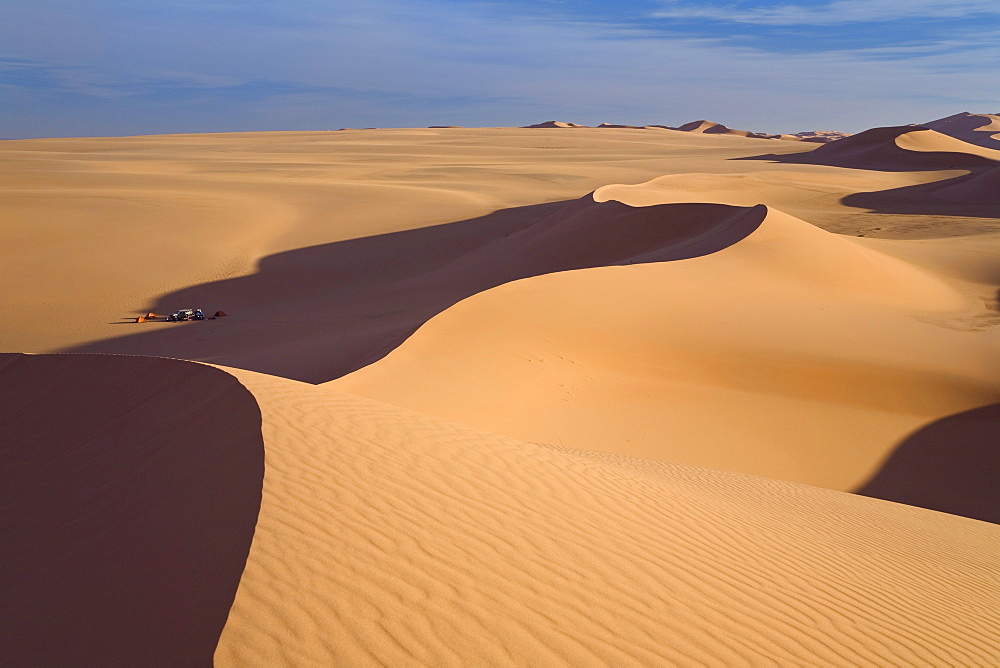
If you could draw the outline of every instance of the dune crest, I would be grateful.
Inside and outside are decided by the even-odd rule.
[[[687,260],[559,273],[511,283],[469,298],[434,318],[381,361],[329,384],[333,387],[528,441],[576,446],[757,474],[843,490],[853,489],[869,476],[899,439],[926,421],[997,400],[1000,385],[983,364],[1000,356],[986,334],[934,327],[920,319],[975,312],[975,302],[926,270],[821,230],[781,212],[765,209],[766,219],[745,238],[714,253]]]
[[[965,142],[993,149],[1000,149],[1000,115],[994,114],[974,114],[966,112],[962,112],[940,119],[920,124],[924,127],[961,140]]]
[[[1000,159],[1000,151],[982,147],[918,126],[896,126],[872,129],[822,145],[807,153],[781,157],[782,161],[868,169],[913,171],[919,170],[972,169],[995,166]]]

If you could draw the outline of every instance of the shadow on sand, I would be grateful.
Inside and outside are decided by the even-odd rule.
[[[192,307],[226,311],[230,317],[194,323],[145,323],[143,333],[107,339],[61,351],[147,355],[204,361],[317,383],[335,379],[378,360],[400,344],[427,320],[463,299],[506,282],[563,270],[684,259],[709,254],[730,246],[753,232],[767,215],[765,206],[745,208],[713,204],[675,204],[633,208],[615,201],[597,203],[589,195],[579,200],[513,208],[465,221],[299,249],[265,257],[253,275],[194,286],[164,295],[148,308],[157,313]]]
[[[862,495],[930,509],[994,523],[1000,522],[1000,402],[949,416],[926,426],[911,435],[897,447],[875,475],[854,493]]]
[[[961,176],[928,183],[878,191],[854,193],[841,199],[841,203],[847,206],[866,209],[874,213],[913,215],[952,216],[987,218],[1000,218],[1000,190],[982,183],[983,188],[977,188],[983,178],[999,168],[995,167],[991,170],[980,170]],[[983,195],[993,192],[992,202]],[[979,197],[972,196],[974,191]]]
[[[171,360],[117,356],[0,354],[0,606],[0,664],[7,666],[211,666],[215,648],[231,608],[251,544],[261,500],[264,460],[260,410],[254,397],[235,378],[210,367]]]

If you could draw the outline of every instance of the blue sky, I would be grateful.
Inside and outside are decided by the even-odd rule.
[[[349,2],[338,0],[0,0],[0,138],[361,127],[407,127],[433,125],[508,126],[551,120],[673,125],[704,118],[755,131],[847,130],[924,121],[963,111],[1000,112],[1000,2],[993,0],[807,0],[766,1],[618,0],[364,0]]]

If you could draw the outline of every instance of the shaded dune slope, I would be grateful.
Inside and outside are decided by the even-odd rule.
[[[261,403],[268,460],[260,520],[244,578],[216,655],[216,665],[988,665],[995,656],[997,527],[967,519],[804,486],[698,468],[519,442],[319,387],[233,369]]]
[[[919,126],[892,126],[872,129],[822,145],[809,152],[790,155],[768,155],[742,159],[770,159],[778,162],[811,164],[890,171],[936,170],[955,169],[973,169],[994,167],[1000,159],[1000,151],[973,145]]]
[[[926,422],[1000,399],[1000,383],[988,370],[1000,357],[989,333],[935,324],[981,308],[937,275],[775,210],[757,206],[744,212],[766,211],[766,219],[745,239],[711,255],[676,262],[600,268],[535,277],[477,294],[437,316],[382,360],[332,383],[332,387],[525,440],[582,447],[750,473],[850,491],[867,479],[899,440]]]
[[[996,479],[1000,465],[1000,404],[993,404],[948,417],[921,428],[898,446],[872,479],[857,490],[858,494],[931,509],[1000,524],[1000,490]]]
[[[764,218],[765,207],[743,208],[712,204],[674,204],[639,208],[612,201],[598,203],[590,195],[564,205],[542,205],[509,210],[480,219],[302,249],[265,258],[255,275],[192,287],[163,296],[153,310],[167,313],[183,303],[223,309],[233,317],[218,321],[170,327],[73,348],[67,352],[105,352],[147,354],[207,361],[315,382],[339,377],[380,359],[433,316],[466,297],[513,280],[572,269],[682,259],[717,252],[751,233]]]
[[[206,366],[174,360],[131,357],[0,354],[0,564],[0,643],[3,665],[85,665],[208,666],[237,589],[250,546],[259,509],[263,471],[263,447],[257,402],[232,376]]]
[[[932,215],[963,215],[1000,218],[1000,164],[991,168],[984,168],[965,175],[928,183],[871,192],[861,192],[848,195],[841,200],[843,204],[886,213],[902,213]]]
[[[943,134],[948,135],[969,143],[993,149],[1000,149],[1000,115],[990,114],[974,114],[964,112],[922,124],[923,126]]]

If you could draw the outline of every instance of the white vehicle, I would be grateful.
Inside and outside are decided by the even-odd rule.
[[[182,309],[173,313],[167,317],[167,320],[171,322],[177,322],[191,320],[205,320],[205,315],[201,309]]]

